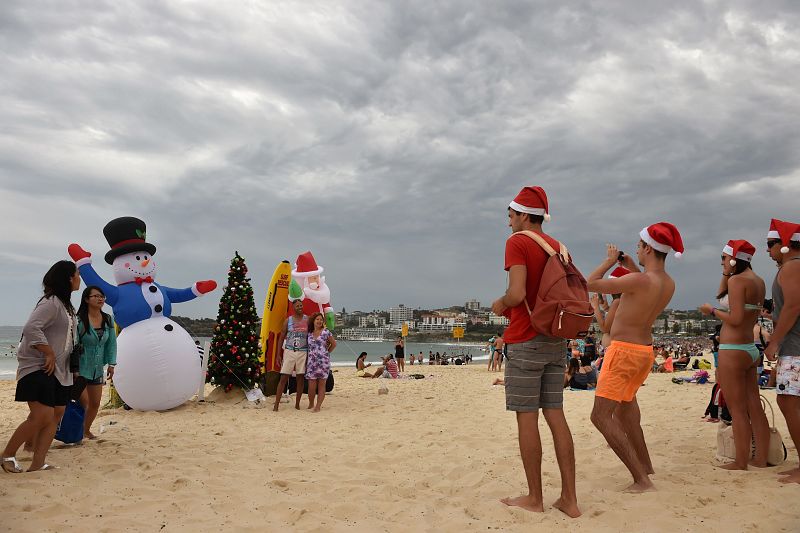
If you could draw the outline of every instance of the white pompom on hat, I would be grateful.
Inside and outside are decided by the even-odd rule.
[[[538,186],[525,186],[509,204],[509,208],[518,212],[542,216],[546,222],[550,220],[547,195],[544,190]]]
[[[778,220],[779,219],[772,219],[770,225],[770,229],[767,236],[768,239],[779,239],[783,245],[780,251],[784,254],[789,253],[789,245],[791,241],[800,241],[800,224]]]
[[[640,238],[647,244],[657,251],[664,253],[668,253],[674,249],[676,258],[682,257],[684,248],[681,236],[676,226],[667,222],[660,222],[642,229],[640,232]]]
[[[748,262],[752,262],[752,258],[756,251],[755,247],[752,244],[745,240],[729,240],[727,244],[723,247],[722,253],[732,256],[734,258],[729,261],[731,266],[735,266],[737,258]]]

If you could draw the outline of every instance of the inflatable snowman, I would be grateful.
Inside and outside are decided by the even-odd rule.
[[[155,283],[156,265],[153,259],[156,249],[154,245],[146,242],[146,226],[142,220],[132,217],[122,217],[113,220],[104,227],[103,232],[111,248],[105,256],[106,263],[112,264],[116,286],[107,283],[95,271],[91,263],[91,254],[76,244],[71,244],[68,250],[86,284],[99,286],[106,295],[106,301],[113,309],[116,322],[123,329],[117,340],[117,363],[114,376],[114,385],[123,401],[132,408],[140,410],[166,410],[182,404],[197,391],[201,372],[196,345],[190,335],[180,326],[170,319],[172,304],[191,300],[216,288],[216,281],[199,281],[189,288],[175,289]]]

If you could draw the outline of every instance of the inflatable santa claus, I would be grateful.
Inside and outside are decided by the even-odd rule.
[[[291,273],[293,282],[297,282],[303,293],[303,313],[308,316],[321,311],[324,315],[327,329],[333,331],[335,323],[335,315],[330,303],[330,291],[325,281],[325,277],[321,275],[325,269],[316,263],[315,259],[311,252],[307,251],[298,256],[294,268]]]

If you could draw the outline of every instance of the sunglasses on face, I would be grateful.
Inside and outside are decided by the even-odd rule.
[[[767,249],[770,249],[777,244],[779,244],[781,241],[777,239],[768,239],[767,242]]]

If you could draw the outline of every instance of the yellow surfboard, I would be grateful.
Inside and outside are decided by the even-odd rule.
[[[270,396],[275,394],[280,376],[280,366],[276,363],[282,347],[278,345],[278,339],[288,312],[288,292],[291,279],[291,266],[288,260],[284,260],[276,267],[269,284],[262,317],[262,325],[260,334],[261,352],[259,359],[263,364],[262,369],[263,374],[262,387],[265,395]]]

